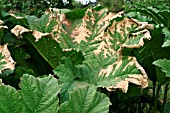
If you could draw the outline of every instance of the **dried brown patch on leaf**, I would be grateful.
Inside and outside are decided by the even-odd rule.
[[[10,55],[10,53],[7,47],[7,44],[6,44],[2,46],[0,44],[0,52],[4,58],[3,57],[2,62],[6,62],[7,63],[3,65],[5,66],[0,70],[0,73],[4,70],[8,69],[13,70],[14,70],[16,62],[14,61]]]
[[[144,29],[149,29],[153,30],[154,28],[155,27],[151,24],[148,24],[148,22],[140,22],[135,19],[131,18],[131,22],[132,21],[138,25],[139,27],[138,26],[137,30]]]
[[[45,36],[49,36],[51,34],[49,33],[44,33],[37,31],[34,30],[32,34],[34,36],[36,40],[35,39],[36,43],[40,38],[41,40],[41,37]]]
[[[123,17],[121,16],[125,13],[123,11],[118,13],[114,14],[116,13],[111,13],[111,12],[108,14],[103,17],[105,18],[103,18],[98,22],[98,26],[102,25],[103,24],[105,25],[101,27],[103,28],[100,28],[99,34],[100,33],[106,29],[110,24],[110,20],[111,21],[116,18],[121,17]]]
[[[129,82],[125,80],[123,80],[121,81],[116,83],[116,86],[112,86],[108,87],[105,88],[109,91],[114,91],[114,89],[118,89],[122,90],[122,92],[126,93],[128,90]]]
[[[11,28],[11,33],[15,34],[15,36],[22,38],[22,36],[21,35],[26,32],[33,32],[30,30],[25,28],[25,27],[18,25],[16,25],[12,30]]]
[[[150,31],[149,33],[148,29],[153,29],[153,25],[149,24],[146,22],[138,22],[138,21],[134,19],[130,19],[125,17],[122,21],[114,21],[111,27],[108,28],[108,32],[109,30],[113,35],[116,32],[120,34],[121,36],[121,40],[118,39],[116,34],[114,38],[114,36],[110,36],[110,34],[108,34],[108,37],[111,37],[109,38],[116,41],[116,44],[113,45],[119,45],[120,48],[117,50],[117,54],[121,57],[122,52],[124,48],[138,48],[144,45],[144,39],[146,39],[150,40],[151,38]],[[131,30],[128,29],[132,29],[133,26],[133,30],[132,31],[136,33],[131,33]],[[141,35],[140,39],[139,36],[137,39],[137,35],[138,36]]]
[[[16,15],[12,13],[8,14],[17,19],[23,19],[25,17],[17,16]]]
[[[121,80],[121,77],[120,80],[117,82],[115,83],[117,84],[112,86],[106,87],[109,91],[114,91],[114,89],[118,89],[117,88],[121,90],[125,93],[127,92],[129,84],[129,82],[134,84],[139,85],[143,88],[146,88],[148,85],[148,78],[146,73],[142,66],[140,66],[140,65],[137,61],[135,57],[128,57],[129,62],[125,64],[124,65],[124,61],[121,59],[119,59],[115,62],[107,67],[108,68],[102,69],[100,71],[99,76],[101,76],[105,75],[105,77],[107,77],[111,75],[111,76],[115,76],[115,80],[117,78],[117,74],[128,75],[126,78]],[[136,66],[136,68],[141,72],[139,73],[131,73],[127,72],[126,74],[126,71],[128,71],[129,66]],[[118,73],[117,71],[119,70],[120,72]],[[121,71],[120,68],[120,67],[121,67]],[[124,67],[122,67],[120,66],[122,66]]]
[[[60,9],[53,8],[49,8],[47,12],[46,10],[46,14],[47,14],[51,15],[49,17],[49,19],[50,17],[49,22],[52,20],[55,20],[57,24],[55,25],[52,31],[51,33],[50,31],[50,36],[59,43],[60,42],[59,37],[60,37],[60,33],[65,32],[63,33],[68,33],[63,29],[62,24],[63,24],[69,28],[70,28],[70,27],[72,23],[67,19],[65,14],[60,14]]]
[[[5,23],[1,20],[0,19],[0,24],[4,24]]]
[[[6,26],[0,26],[0,29],[8,29],[8,27]]]
[[[80,26],[79,24],[72,32],[71,37],[73,37],[75,42],[80,43],[82,40],[87,41],[86,38],[90,36],[92,34],[92,30],[91,32],[87,27],[87,22],[90,22],[91,20],[91,24],[94,24],[95,18],[93,16],[92,11],[92,9],[87,9],[86,13],[85,14],[85,15],[82,20],[83,21]],[[88,13],[91,13],[92,15],[90,16],[89,17]]]
[[[4,25],[1,25],[5,23],[1,20],[0,21],[0,29],[8,29],[8,27],[6,26],[2,26]]]
[[[44,36],[48,36],[51,34],[49,33],[43,33],[35,30],[33,31],[25,28],[25,27],[18,25],[16,25],[12,30],[11,28],[11,33],[15,34],[17,37],[22,38],[22,34],[28,32],[32,32],[32,34],[35,38],[36,40],[34,41],[38,41],[40,39],[42,39],[40,38]]]

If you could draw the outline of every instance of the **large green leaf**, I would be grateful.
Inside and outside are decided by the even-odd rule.
[[[15,88],[12,87],[8,85],[1,84],[0,87],[0,113],[22,113],[22,109],[20,99],[20,97],[18,93]]]
[[[65,102],[66,103],[61,104],[60,111],[60,113],[108,113],[109,109],[109,105],[111,105],[111,104],[108,97],[105,95],[98,92],[96,92],[96,88],[92,87],[87,87],[83,88],[79,88],[77,89],[73,92],[69,94],[69,101]]]
[[[21,89],[20,93],[22,101],[22,104],[24,109],[24,113],[31,113],[35,112],[40,113],[57,113],[58,109],[58,105],[59,101],[57,96],[60,90],[58,86],[57,79],[56,79],[51,76],[46,77],[42,78],[36,78],[30,75],[24,75],[21,79],[21,83],[20,85]]]
[[[166,77],[170,77],[170,60],[163,59],[159,59],[159,60],[153,62],[154,65],[161,67],[161,69],[166,75]]]

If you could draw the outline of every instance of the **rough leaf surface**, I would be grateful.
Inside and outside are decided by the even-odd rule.
[[[42,78],[36,78],[30,75],[24,75],[21,79],[21,83],[20,85],[21,89],[20,94],[22,98],[22,102],[24,110],[24,113],[34,113],[32,112],[41,113],[57,113],[58,111],[58,105],[59,101],[57,96],[60,90],[58,87],[57,79],[56,79],[51,76],[46,77]]]
[[[99,11],[91,10],[93,9],[88,9],[81,23],[76,26],[72,32],[70,36],[66,35],[60,38],[66,37],[72,39],[72,42],[70,41],[65,42],[63,41],[59,43],[66,43],[60,45],[66,49],[72,48],[78,51],[82,51],[85,57],[84,66],[79,66],[85,68],[83,67],[90,68],[87,70],[95,70],[92,73],[90,77],[93,80],[84,80],[89,82],[92,81],[98,85],[96,86],[107,86],[108,90],[110,90],[113,88],[120,88],[123,92],[127,92],[128,87],[128,83],[131,82],[137,85],[141,85],[144,89],[148,85],[146,72],[144,70],[139,64],[136,60],[136,58],[127,54],[124,54],[125,48],[129,49],[138,48],[144,45],[144,39],[150,39],[151,37],[148,29],[153,29],[153,26],[145,22],[139,22],[134,19],[130,19],[122,16],[123,12],[115,14],[111,13],[107,14],[107,10],[103,9]],[[69,45],[73,45],[72,47]],[[74,44],[71,43],[74,42]]]
[[[108,97],[105,95],[95,91],[97,90],[93,87],[86,87],[84,88],[80,88],[75,90],[74,92],[70,93],[70,96],[69,101],[66,102],[61,105],[60,109],[60,113],[108,113],[109,108],[109,104],[110,106],[111,104]]]
[[[12,87],[8,85],[0,84],[0,113],[21,113],[22,111],[20,99],[20,97],[18,93],[15,88]]]

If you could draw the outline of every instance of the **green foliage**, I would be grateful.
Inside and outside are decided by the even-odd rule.
[[[165,72],[165,66],[169,66],[167,64],[168,62],[160,59],[170,59],[170,57],[168,53],[170,48],[169,47],[169,36],[170,24],[169,26],[170,19],[169,15],[170,9],[169,5],[170,2],[162,0],[146,0],[148,1],[144,2],[135,3],[135,1],[130,5],[128,5],[132,8],[129,10],[129,9],[126,11],[130,12],[129,15],[139,20],[142,20],[144,16],[150,23],[154,24],[155,28],[151,33],[152,37],[151,41],[145,43],[144,47],[139,49],[135,51],[136,56],[147,72],[150,79],[152,80],[153,84],[153,96],[152,100],[153,106],[152,112],[156,112],[157,110],[159,98],[163,100],[162,106],[161,104],[160,112],[163,113],[165,108],[168,96],[168,92],[169,88],[168,89],[169,84],[168,84],[170,80],[164,72]],[[152,64],[154,64],[157,66],[162,67],[160,68],[156,67]],[[141,17],[136,15],[140,13]],[[162,92],[161,88],[164,88],[164,91]],[[161,94],[165,96],[159,97],[159,96]],[[151,110],[152,106],[151,108],[150,106],[150,112]]]
[[[61,103],[61,107],[59,107],[59,101],[57,96],[60,92],[60,88],[58,85],[57,79],[51,76],[47,76],[40,78],[36,78],[31,75],[26,74],[28,75],[24,75],[21,78],[20,88],[22,89],[17,91],[15,88],[2,84],[0,86],[0,101],[1,99],[0,106],[0,113],[11,113],[9,112],[18,113],[20,112],[29,113],[35,112],[40,113],[58,113],[58,110],[60,109],[59,113],[60,112],[66,112],[71,113],[72,111],[89,113],[90,112],[94,113],[99,112],[107,113],[109,109],[108,108],[110,104],[109,98],[107,96],[96,91],[96,89],[92,87],[79,88],[73,92],[69,94],[70,96],[68,101],[62,104]],[[81,110],[83,106],[84,110]]]
[[[71,20],[74,20],[83,18],[87,9],[85,8],[83,9],[75,9],[68,13],[66,13],[66,17]]]
[[[2,84],[0,86],[0,113],[9,113],[13,112],[14,113],[18,113],[22,111],[21,106],[21,104],[20,99],[21,101],[19,94],[16,90],[16,89],[10,86],[9,86]]]
[[[20,83],[21,90],[18,91],[14,88],[10,86],[4,85],[5,84],[0,85],[0,101],[1,99],[0,106],[0,112],[3,113],[8,113],[12,112],[17,113],[21,112],[28,113],[36,112],[50,113],[56,113],[58,110],[58,103],[59,101],[57,95],[60,91],[60,90],[57,84],[57,80],[51,76],[42,78],[36,78],[30,75],[24,75],[21,79],[21,85]],[[8,101],[8,102],[6,101],[7,99]],[[51,91],[48,90],[50,89]]]
[[[29,26],[29,27],[31,30],[35,30],[39,31],[43,33],[48,33],[52,31],[54,27],[57,23],[53,20],[50,21],[50,23],[48,23],[49,21],[49,14],[45,14],[41,16],[42,17],[38,19],[38,18],[34,16],[29,16],[28,14],[25,18],[28,20]]]
[[[62,56],[62,51],[57,42],[47,37],[44,37],[37,42],[35,42],[35,40],[33,36],[31,35],[25,35],[25,37],[34,47],[38,52],[49,64],[52,68],[56,68],[59,64],[59,62]]]
[[[24,75],[21,79],[21,83],[20,85],[21,91],[19,92],[20,94],[21,95],[23,108],[25,113],[31,113],[35,111],[37,112],[50,113],[56,113],[58,109],[57,107],[59,102],[58,98],[57,96],[60,91],[60,90],[57,84],[57,80],[51,76],[42,78],[36,78],[32,76],[28,75]]]
[[[0,43],[2,47],[5,44],[10,53],[9,57],[0,53],[0,71],[2,71],[1,78],[3,83],[0,83],[0,113],[19,112],[30,113],[35,112],[52,113],[74,113],[84,113],[113,112],[117,113],[122,112],[161,112],[168,111],[169,100],[168,93],[170,77],[169,67],[169,53],[170,27],[169,10],[167,6],[157,7],[148,6],[154,2],[151,0],[147,4],[146,0],[142,2],[129,0],[127,1],[110,2],[112,5],[110,10],[119,11],[128,4],[125,3],[133,3],[127,7],[131,9],[126,10],[126,13],[121,13],[113,14],[109,12],[101,7],[96,7],[92,9],[81,9],[71,10],[65,9],[59,10],[51,9],[41,16],[33,11],[35,16],[14,13],[14,15],[2,11],[0,17],[2,23],[0,26]],[[10,62],[4,62],[4,58],[13,58],[16,63],[14,72],[9,72],[9,68],[3,68]],[[145,23],[146,21],[154,25],[154,31],[152,25]],[[113,7],[113,3],[120,7]],[[143,22],[139,22],[131,18],[134,18]],[[104,4],[109,1],[101,1]],[[1,11],[4,7],[2,4]],[[50,74],[54,74],[55,78]],[[39,2],[34,0],[34,3]],[[38,4],[35,9],[39,7]],[[147,76],[150,78],[149,82]],[[151,31],[151,37],[149,33]],[[8,29],[3,29],[8,27]]]
[[[165,36],[165,41],[163,45],[162,46],[162,47],[166,47],[170,46],[170,29],[169,31],[166,27],[162,29],[162,31]],[[169,28],[170,28],[170,27],[169,26]]]
[[[80,88],[71,93],[70,96],[69,101],[64,102],[66,103],[61,104],[60,111],[60,113],[90,113],[108,113],[108,109],[107,109],[110,104],[111,104],[109,100],[106,95],[100,93],[95,91],[96,89],[93,87],[87,87],[83,88]],[[80,98],[77,98],[78,97]]]
[[[161,69],[166,75],[166,77],[170,77],[170,69],[169,71],[170,65],[170,60],[165,60],[167,59],[162,60],[160,59],[158,60],[153,62],[154,65],[161,67]]]

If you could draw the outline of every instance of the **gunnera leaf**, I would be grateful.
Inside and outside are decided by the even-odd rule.
[[[108,97],[104,94],[102,94],[96,91],[96,88],[92,87],[91,87],[87,86],[89,87],[79,88],[77,89],[73,92],[69,94],[69,101],[65,102],[66,103],[61,104],[60,108],[60,112],[58,113],[108,113],[109,109],[109,105],[111,105],[111,104]]]
[[[99,87],[107,87],[110,92],[112,88],[120,88],[123,92],[127,92],[129,82],[142,86],[144,89],[148,84],[147,79],[147,75],[144,69],[140,66],[135,57],[130,54],[125,54],[124,52],[125,48],[128,49],[141,48],[144,44],[144,39],[150,40],[151,38],[150,33],[148,29],[153,29],[153,26],[145,22],[138,22],[137,20],[128,18],[123,16],[123,11],[116,14],[112,13],[107,13],[107,9],[101,9],[103,10],[96,11],[92,9],[87,9],[86,13],[82,20],[83,22],[78,24],[72,31],[70,36],[61,34],[63,36],[59,38],[65,39],[68,43],[64,43],[64,41],[60,42],[65,50],[67,46],[69,50],[72,44],[72,49],[82,52],[85,58],[85,60],[82,65],[78,65],[76,71],[80,70],[79,71],[80,75],[80,79],[94,85],[96,85]],[[73,40],[73,44],[69,41],[71,40],[66,38],[70,38]],[[66,33],[69,34],[71,33]]]
[[[24,113],[31,113],[35,112],[40,113],[57,113],[58,111],[58,106],[59,100],[57,96],[60,91],[59,87],[58,86],[57,79],[53,78],[55,77],[50,76],[42,78],[36,78],[30,75],[25,74],[21,79],[21,82],[20,86],[21,90],[20,93],[22,101],[23,109],[24,109]]]
[[[22,113],[22,108],[20,100],[20,96],[16,90],[16,89],[8,85],[0,84],[0,113]]]

